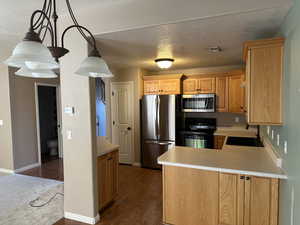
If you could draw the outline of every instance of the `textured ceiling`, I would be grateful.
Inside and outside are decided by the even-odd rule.
[[[242,13],[196,20],[185,22],[132,30],[105,34],[97,36],[97,40],[103,56],[112,67],[116,68],[120,68],[136,66],[150,70],[159,70],[153,60],[158,57],[171,57],[176,59],[172,69],[177,69],[199,67],[204,67],[241,64],[242,47],[243,41],[272,37],[276,34],[290,7],[282,7],[246,13]],[[217,45],[221,47],[223,51],[219,53],[211,53],[207,51],[208,47]]]

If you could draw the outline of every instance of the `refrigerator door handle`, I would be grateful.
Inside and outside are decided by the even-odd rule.
[[[166,145],[171,145],[175,143],[173,142],[169,142],[155,141],[145,141],[145,143],[150,144]]]
[[[160,139],[160,97],[158,94],[157,99],[157,110],[156,108],[157,112],[157,117],[156,115],[157,120],[156,123],[157,121],[156,125],[157,129],[157,139]]]

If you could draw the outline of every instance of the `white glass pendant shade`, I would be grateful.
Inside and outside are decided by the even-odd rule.
[[[48,48],[40,43],[41,42],[31,41],[22,41],[17,45],[13,51],[12,55],[4,62],[6,64],[13,67],[25,67],[25,66],[32,70],[41,69],[54,69],[59,68],[59,64],[56,62]]]
[[[32,70],[28,68],[24,67],[18,70],[18,71],[14,73],[19,76],[35,78],[57,78],[57,74],[51,70],[47,69],[42,69]]]
[[[101,57],[89,56],[81,63],[80,67],[75,73],[79,75],[92,77],[96,78],[100,77],[101,78],[109,78],[113,77],[113,75],[109,69],[106,63]]]

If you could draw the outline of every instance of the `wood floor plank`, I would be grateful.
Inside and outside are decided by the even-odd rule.
[[[161,171],[145,169],[131,166],[120,165],[119,174],[119,193],[115,202],[108,208],[101,213],[100,212],[101,221],[96,225],[158,225],[162,224],[162,179]],[[72,220],[62,219],[54,225],[84,225],[84,223],[80,223]]]

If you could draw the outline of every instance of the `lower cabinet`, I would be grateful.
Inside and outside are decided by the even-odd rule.
[[[195,169],[167,166],[163,166],[163,220],[164,224],[181,225],[272,225],[278,225],[278,179],[222,173]]]
[[[119,163],[118,156],[118,151],[114,151],[114,152],[109,153],[102,156],[98,157],[98,179],[99,201],[99,206],[100,210],[101,210],[107,206],[107,205],[113,201],[117,194],[118,190],[118,161]]]
[[[214,138],[214,149],[216,149],[221,150],[223,147],[225,140],[226,137],[224,136],[219,135],[215,135]]]
[[[219,183],[220,187],[219,192],[219,225],[278,225],[278,179],[265,178],[261,177],[239,175],[233,174],[220,173],[219,178]]]

